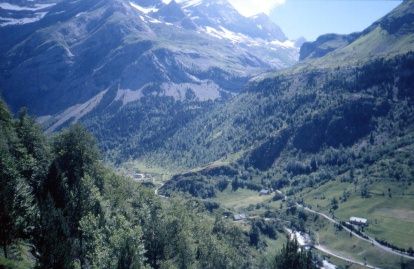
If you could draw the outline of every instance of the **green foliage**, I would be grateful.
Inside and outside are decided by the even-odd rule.
[[[311,252],[299,247],[299,245],[296,239],[292,240],[288,240],[278,255],[276,255],[275,260],[274,267],[272,268],[279,269],[284,269],[288,268],[293,269],[314,269],[319,268],[315,262],[313,256]]]
[[[182,101],[176,101],[174,98],[165,96],[154,96],[151,92],[137,101],[123,106],[119,102],[115,102],[104,110],[96,114],[89,115],[83,121],[85,125],[97,138],[108,159],[114,162],[121,162],[130,158],[137,158],[148,152],[153,151],[161,147],[169,137],[173,135],[183,126],[212,107],[212,102],[201,102],[189,99]]]
[[[287,151],[297,151],[318,153],[330,147],[338,149],[351,146],[370,135],[376,128],[377,122],[392,119],[401,123],[401,129],[411,123],[409,116],[400,118],[391,116],[396,111],[402,109],[402,104],[411,98],[406,84],[400,85],[398,80],[404,73],[404,82],[413,77],[414,72],[404,67],[412,65],[414,57],[411,53],[391,59],[371,61],[361,66],[349,68],[340,68],[333,70],[311,70],[298,74],[282,74],[250,84],[249,90],[224,105],[219,104],[208,113],[197,117],[181,128],[170,138],[165,140],[162,146],[154,152],[146,151],[146,157],[160,165],[173,165],[192,168],[205,165],[218,160],[225,160],[227,155],[245,153],[243,160],[247,165],[259,169],[268,170]],[[315,163],[308,162],[309,169],[303,170],[307,173],[316,169]],[[396,87],[401,95],[392,99]],[[391,128],[380,132],[393,132]],[[407,106],[405,112],[413,110]],[[377,76],[383,73],[387,76]],[[377,141],[374,136],[373,142]]]
[[[32,166],[30,153],[28,155],[28,149],[20,141],[16,131],[22,133],[21,129],[15,127],[15,123],[8,112],[3,102],[0,102],[0,243],[3,249],[3,253],[6,258],[8,257],[7,247],[15,242],[20,238],[27,238],[33,226],[29,223],[36,215],[36,209],[33,200],[33,193],[28,180],[24,177],[27,171]]]
[[[250,242],[250,244],[256,247],[258,247],[260,240],[260,231],[257,225],[255,224],[253,224],[249,234]]]
[[[334,211],[338,209],[338,201],[336,197],[333,197],[331,201],[331,210]]]
[[[177,184],[165,184],[165,192],[169,194],[175,191],[183,191],[202,198],[219,196],[218,192],[223,190],[222,185],[217,183],[222,178],[229,182],[232,189],[247,188],[254,190],[271,187],[275,189],[288,188],[285,193],[292,195],[306,188],[316,188],[338,177],[343,181],[353,183],[356,191],[366,198],[370,196],[369,190],[372,180],[383,180],[388,182],[409,184],[414,175],[413,156],[405,147],[411,147],[413,142],[414,118],[413,100],[409,80],[414,81],[414,72],[409,68],[414,62],[414,53],[409,53],[392,58],[380,59],[367,62],[360,66],[344,67],[326,70],[305,70],[299,74],[286,72],[279,73],[275,76],[252,83],[248,91],[239,95],[224,105],[218,105],[205,115],[199,116],[180,129],[157,150],[147,152],[144,158],[161,165],[197,169],[223,163],[227,166],[234,167],[238,173],[234,175],[223,173],[211,177],[198,175],[189,177]],[[371,171],[356,175],[357,170]],[[338,195],[337,200],[346,199],[346,195],[342,197]],[[400,84],[400,78],[406,82]],[[378,164],[385,159],[389,161]]]
[[[219,219],[214,224],[206,214],[204,204],[196,201],[171,198],[164,203],[153,191],[129,179],[117,175],[102,164],[94,138],[81,125],[74,125],[48,140],[31,118],[23,111],[15,121],[1,102],[0,107],[0,155],[1,204],[0,221],[0,237],[3,248],[4,265],[19,266],[15,257],[7,260],[8,250],[24,241],[30,245],[38,268],[113,268],[121,269],[152,268],[234,268],[247,267],[252,257],[252,250],[249,246],[248,236],[230,223]]]

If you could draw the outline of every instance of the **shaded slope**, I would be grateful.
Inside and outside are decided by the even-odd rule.
[[[412,14],[414,7],[414,1],[407,1],[365,31],[363,35],[354,42],[319,59],[309,60],[290,69],[260,77],[251,82],[250,91],[237,97],[229,103],[221,106],[182,129],[160,150],[150,158],[161,161],[167,157],[166,165],[170,162],[189,167],[204,165],[221,159],[225,159],[230,155],[243,153],[254,167],[262,169],[269,169],[283,153],[300,151],[309,154],[314,154],[329,148],[352,147],[360,143],[370,136],[377,136],[377,132],[394,133],[390,129],[378,130],[380,123],[386,121],[402,107],[411,109],[413,94],[413,55],[414,47],[410,45],[414,31]],[[356,67],[353,61],[346,62],[334,61],[339,65],[334,70],[326,67],[333,62],[335,57],[350,57],[356,60],[359,55],[362,62]],[[382,43],[374,43],[371,38],[379,31],[387,31]],[[283,139],[275,144],[272,140],[283,130],[290,134],[288,139]],[[411,124],[407,118],[401,118],[402,131]],[[362,55],[372,55],[371,60],[365,59]]]

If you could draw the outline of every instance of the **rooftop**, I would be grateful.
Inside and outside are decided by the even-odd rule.
[[[353,222],[366,224],[367,223],[367,219],[363,218],[355,217],[350,217],[350,221]]]

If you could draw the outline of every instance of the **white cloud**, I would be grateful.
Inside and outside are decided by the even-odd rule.
[[[282,5],[287,1],[285,0],[229,0],[229,1],[241,14],[245,16],[249,16],[256,15],[256,14],[264,12],[264,13],[269,14],[272,9],[280,5]]]

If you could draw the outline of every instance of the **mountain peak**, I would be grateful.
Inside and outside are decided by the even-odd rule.
[[[157,13],[157,15],[161,17],[164,21],[171,23],[180,21],[187,17],[186,16],[186,15],[179,4],[174,0],[171,0],[166,6],[165,4],[162,8],[161,7]]]
[[[250,17],[250,18],[255,19],[261,19],[268,18],[268,15],[266,13],[262,12],[259,13],[251,16]]]

